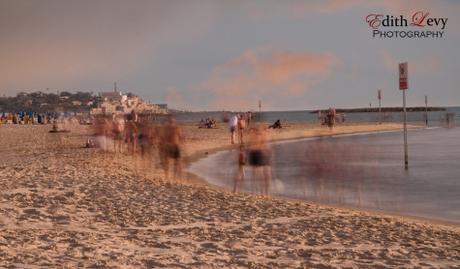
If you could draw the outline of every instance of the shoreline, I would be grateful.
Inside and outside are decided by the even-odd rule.
[[[366,208],[362,208],[332,203],[325,203],[309,200],[304,200],[278,195],[271,195],[268,197],[294,202],[298,202],[322,206],[335,209],[348,210],[366,213],[383,217],[389,217],[402,219],[415,222],[422,222],[434,225],[439,225],[456,229],[460,231],[460,222],[442,219],[438,219],[427,217],[410,215],[394,212],[382,210]],[[184,173],[188,176],[187,177],[192,179],[191,185],[198,184],[204,185],[212,188],[218,191],[223,191],[232,194],[234,193],[227,187],[220,186],[210,183],[204,178],[189,171],[190,166],[194,163],[209,157],[211,155],[222,152],[227,152],[235,149],[236,145],[229,145],[227,146],[214,148],[205,152],[197,152],[190,156],[186,164]],[[316,136],[312,136],[270,140],[268,144],[273,144],[297,142],[299,141],[320,139],[324,137],[329,138],[358,135],[359,136],[363,135],[399,132],[403,130],[395,129],[385,130],[366,132],[354,132],[335,134],[327,134]],[[409,130],[410,131],[418,130],[427,128],[423,126],[412,125]],[[257,197],[258,195],[246,192],[240,192],[240,193]],[[442,127],[428,127],[428,129],[440,128]]]

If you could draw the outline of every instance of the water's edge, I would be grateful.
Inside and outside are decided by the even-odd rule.
[[[366,208],[360,208],[341,204],[329,203],[323,203],[316,201],[300,199],[279,195],[275,195],[271,194],[270,196],[274,198],[293,202],[304,203],[337,209],[346,210],[376,215],[384,217],[395,217],[420,223],[421,222],[429,224],[452,226],[458,228],[460,224],[459,222],[438,218],[425,217],[382,210]],[[201,152],[194,154],[190,157],[185,169],[185,172],[192,177],[194,181],[205,185],[219,191],[231,192],[231,188],[213,184],[209,178],[202,174],[192,169],[193,164],[216,155],[227,153],[235,149],[232,145],[227,147],[219,147],[215,149],[208,150],[206,155]],[[271,145],[289,143],[293,143],[301,141],[311,141],[321,139],[328,139],[352,136],[364,136],[372,134],[397,133],[403,131],[400,129],[396,129],[394,130],[360,132],[355,132],[340,134],[323,135],[317,136],[293,138],[277,140],[268,142]],[[429,129],[437,129],[442,127],[420,127],[418,128],[409,129],[409,131],[413,131]],[[256,195],[245,192],[244,193],[248,195]]]

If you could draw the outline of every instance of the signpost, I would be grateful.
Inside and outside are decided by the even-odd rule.
[[[404,129],[404,159],[405,169],[408,169],[408,154],[407,133],[407,122],[406,101],[406,91],[408,88],[408,66],[407,62],[403,63],[399,63],[399,87],[403,92],[403,105],[404,121],[403,125]]]
[[[379,106],[379,116],[380,120],[379,124],[382,124],[382,119],[381,104],[381,90],[378,90],[378,94]]]

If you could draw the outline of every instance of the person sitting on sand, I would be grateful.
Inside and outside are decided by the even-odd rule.
[[[271,125],[267,128],[280,129],[282,128],[280,120],[278,120],[280,119],[276,120],[274,124]]]

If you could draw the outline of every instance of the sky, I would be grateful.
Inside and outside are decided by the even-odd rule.
[[[460,11],[460,1],[450,0],[389,0],[385,1],[349,0],[278,1],[274,0],[223,1],[197,0],[193,1],[117,0],[0,0],[0,96],[11,96],[23,91],[86,91],[99,92],[112,90],[115,80],[120,90],[134,93],[153,103],[168,103],[169,107],[188,110],[256,110],[260,99],[264,110],[298,110],[322,108],[331,106],[343,108],[377,106],[377,90],[382,89],[382,106],[402,106],[402,93],[398,88],[398,63],[407,61],[409,66],[409,86],[407,100],[409,106],[424,105],[424,96],[428,95],[430,106],[460,106],[460,24],[458,18]],[[427,18],[448,18],[442,38],[404,38],[372,38],[372,29],[366,21],[366,15],[373,14],[404,15],[408,20],[418,11],[430,13]],[[414,27],[377,28],[381,30],[426,30],[441,31],[440,27]]]

